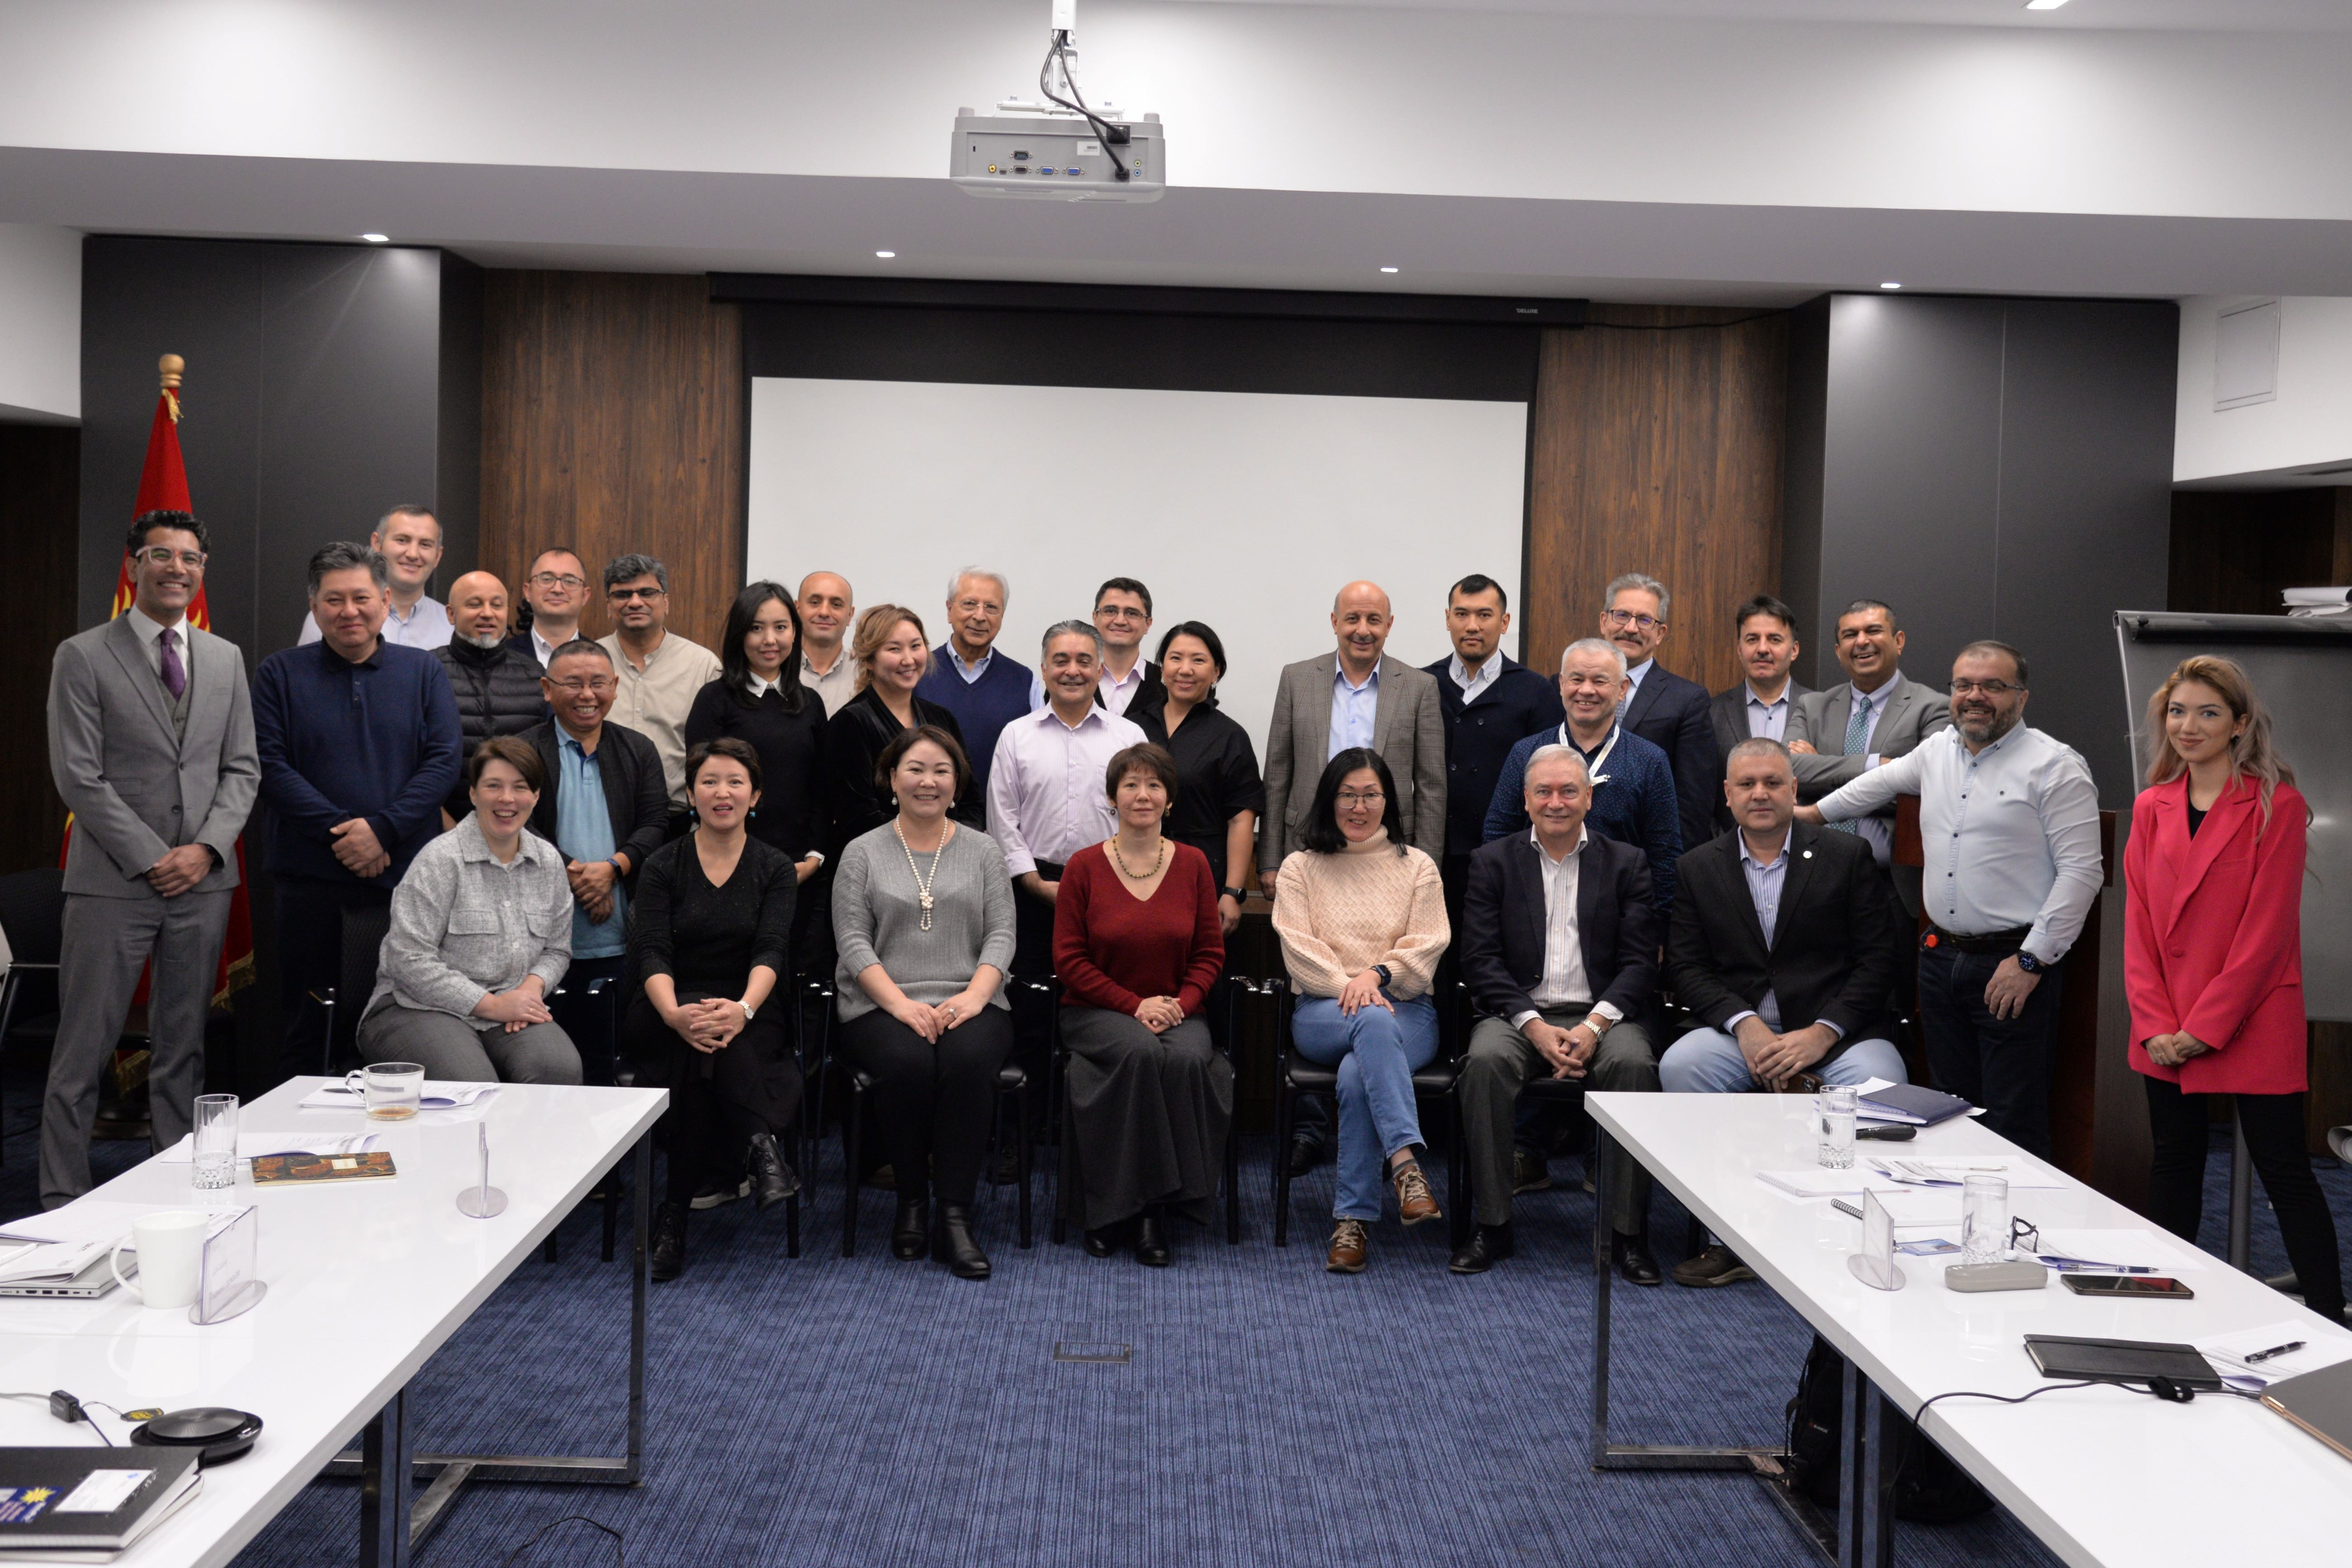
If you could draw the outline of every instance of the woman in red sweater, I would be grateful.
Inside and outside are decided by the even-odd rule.
[[[1171,1262],[1166,1219],[1172,1215],[1210,1222],[1232,1113],[1233,1075],[1229,1061],[1214,1051],[1202,1011],[1224,960],[1217,887],[1202,852],[1162,836],[1161,826],[1178,785],[1177,764],[1165,748],[1146,743],[1121,750],[1107,767],[1106,785],[1119,824],[1113,839],[1078,851],[1067,861],[1055,904],[1054,966],[1064,988],[1063,1040],[1069,1050],[1068,1098],[1087,1252],[1106,1258],[1131,1233],[1136,1258],[1148,1267]]]
[[[2299,922],[2309,809],[2272,744],[2270,719],[2240,666],[2227,659],[2196,655],[2181,663],[2149,701],[2149,787],[2136,800],[2126,856],[2126,977],[2131,1022],[2129,1061],[2145,1077],[2155,1148],[2148,1216],[2191,1242],[2198,1237],[2210,1128],[2206,1095],[2230,1093],[2308,1306],[2335,1320],[2344,1308],[2337,1236],[2305,1151],[2306,1021],[2301,980]]]

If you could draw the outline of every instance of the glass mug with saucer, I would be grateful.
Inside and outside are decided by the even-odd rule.
[[[419,1113],[425,1070],[422,1064],[404,1062],[381,1062],[352,1070],[345,1076],[345,1088],[362,1096],[368,1119],[386,1122],[412,1119]]]

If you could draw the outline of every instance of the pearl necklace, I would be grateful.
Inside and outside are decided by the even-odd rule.
[[[931,928],[934,902],[932,888],[948,834],[944,824],[940,841],[931,856],[930,875],[927,878],[917,865],[914,854],[898,823],[894,821],[892,829],[901,844],[910,873],[918,885],[920,914],[919,930],[927,931]]]

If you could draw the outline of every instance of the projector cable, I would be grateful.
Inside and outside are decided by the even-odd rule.
[[[1109,157],[1116,180],[1125,183],[1133,178],[1123,153],[1113,149],[1125,147],[1131,141],[1129,128],[1105,120],[1087,107],[1070,70],[1067,56],[1068,32],[1058,29],[1053,33],[1045,59],[1041,65],[1039,83],[1041,94],[1050,101],[1082,116],[1102,142]],[[1063,80],[1072,96],[1066,99],[1055,92],[1049,83],[1055,64],[1060,64]]]

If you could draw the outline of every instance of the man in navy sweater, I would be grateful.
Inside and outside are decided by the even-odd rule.
[[[991,765],[999,735],[1007,724],[1045,706],[1043,688],[1033,670],[993,648],[1009,603],[1009,586],[1002,573],[970,566],[958,572],[948,587],[947,609],[950,640],[936,650],[929,669],[917,687],[917,695],[948,709],[957,719],[974,775],[970,798],[986,801]]]
[[[341,917],[346,910],[384,905],[414,855],[439,831],[440,804],[456,784],[463,747],[454,693],[440,661],[428,652],[387,644],[380,634],[389,606],[384,558],[362,545],[338,541],[318,550],[309,564],[310,603],[321,640],[271,654],[257,670],[251,690],[262,799],[269,810],[266,857],[273,880],[283,1022],[280,1073],[320,1072],[324,1055],[323,1019],[306,998],[341,978]],[[345,1030],[355,1027],[362,998],[345,998]]]
[[[1451,927],[1459,932],[1470,857],[1484,841],[1483,824],[1504,761],[1519,738],[1563,724],[1565,716],[1555,684],[1501,653],[1501,642],[1510,624],[1507,593],[1499,582],[1474,573],[1454,583],[1448,595],[1446,623],[1454,653],[1423,668],[1437,680],[1447,765],[1447,820],[1441,871]]]

